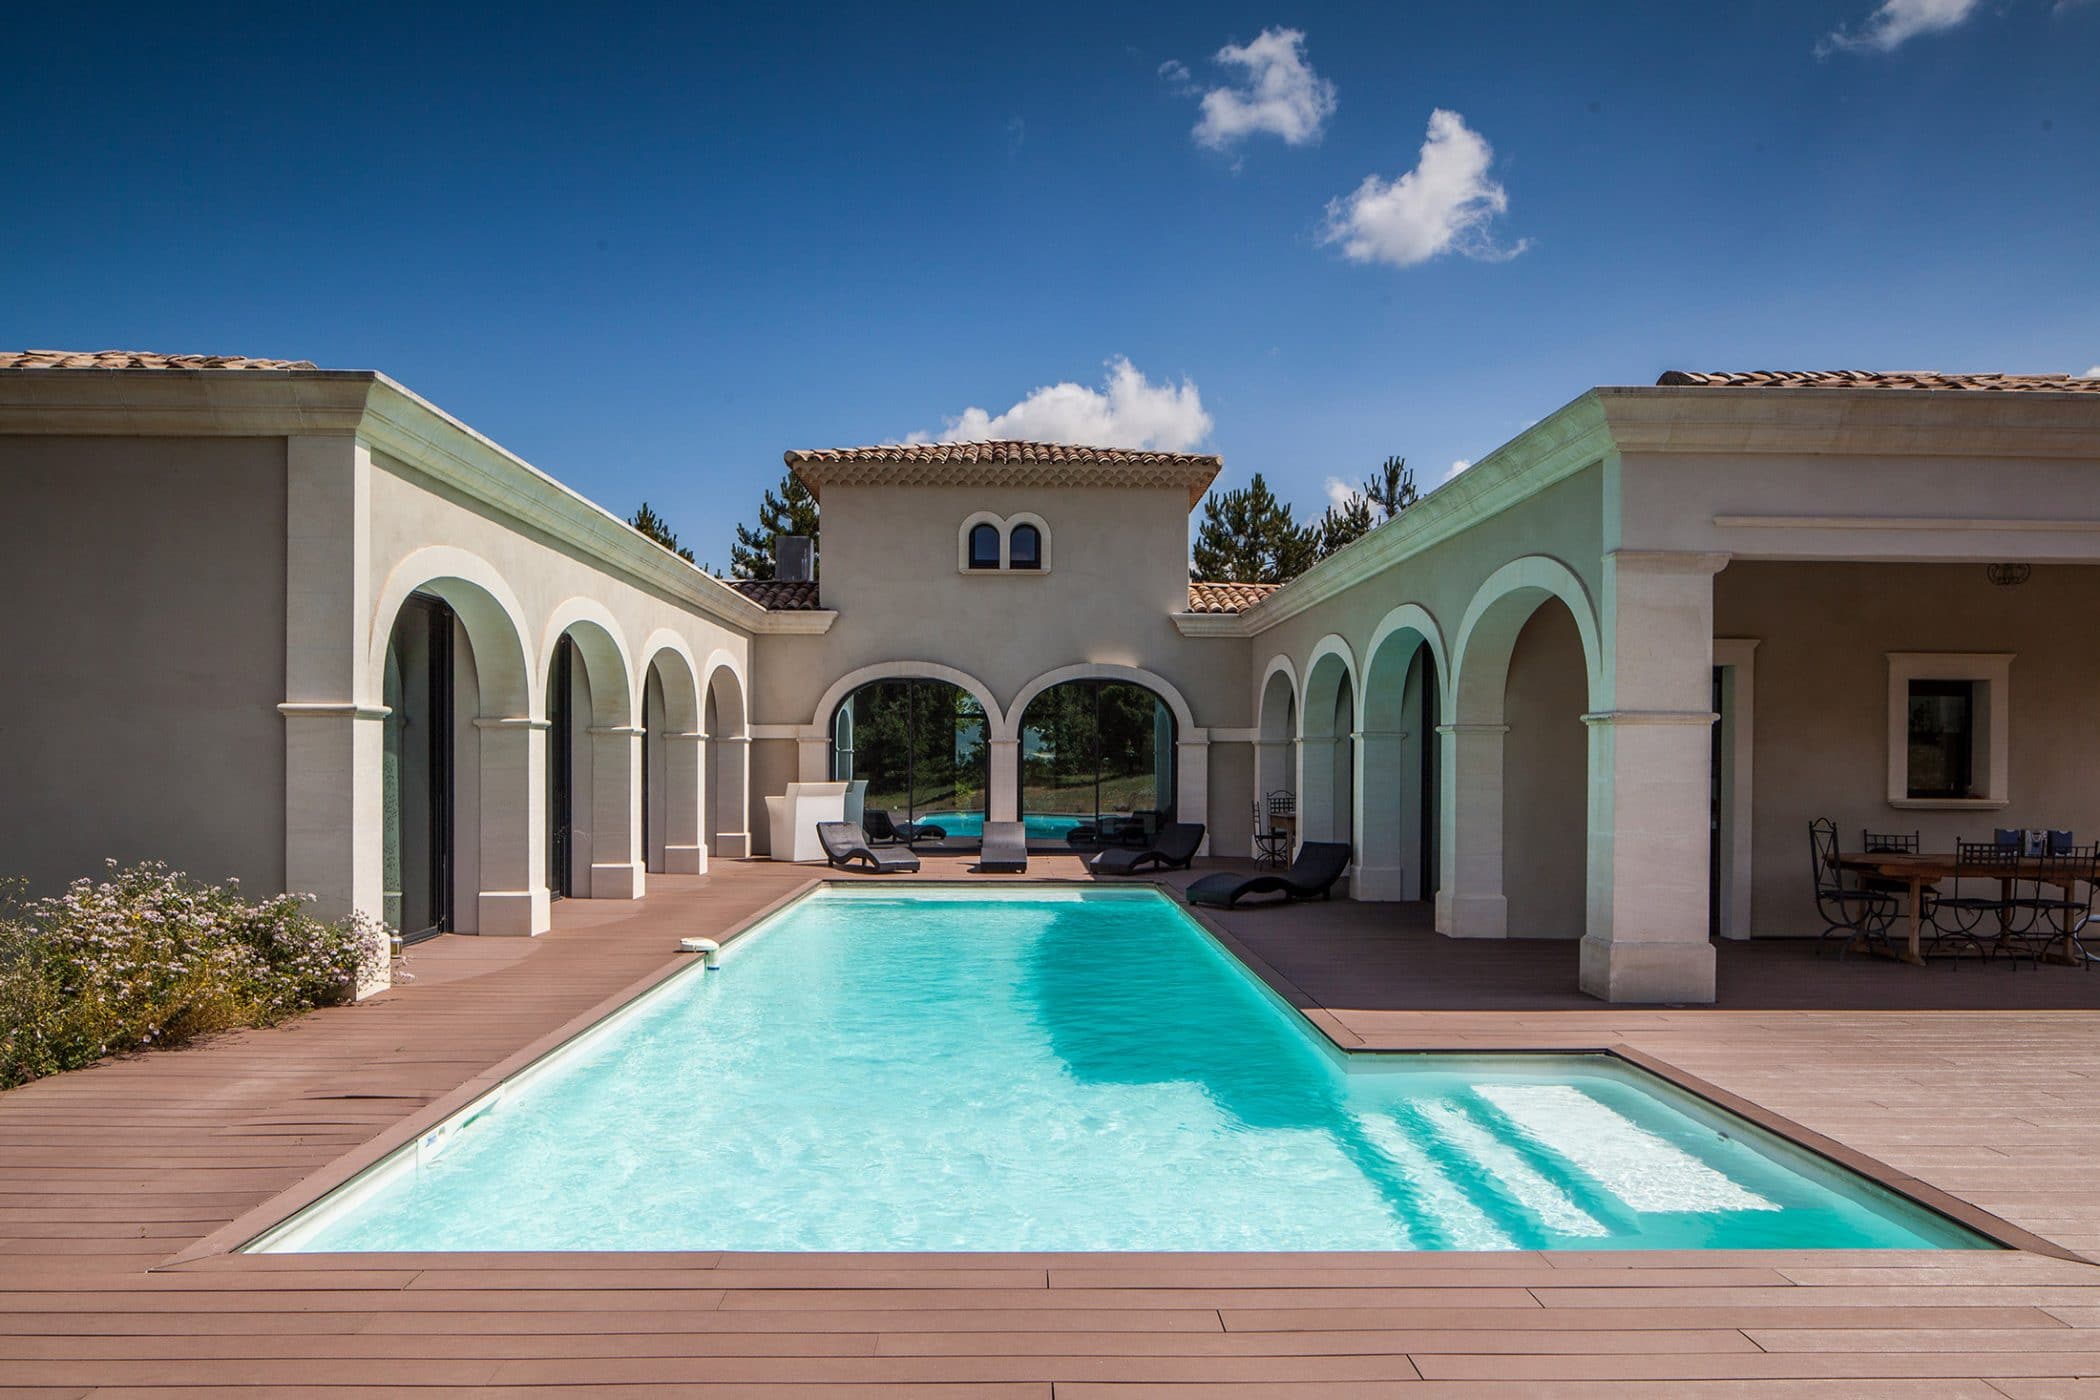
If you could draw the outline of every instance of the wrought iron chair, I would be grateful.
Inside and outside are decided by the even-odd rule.
[[[1932,951],[1949,951],[1957,957],[1963,947],[1971,948],[1986,962],[2001,951],[2010,951],[2015,934],[2013,888],[2020,871],[2022,856],[2019,847],[1994,841],[1987,843],[1957,842],[1956,864],[1950,892],[1935,899],[1930,920],[1933,928]]]
[[[1820,957],[1824,943],[1834,937],[1840,938],[1839,960],[1859,941],[1888,947],[1888,931],[1896,911],[1896,901],[1888,891],[1870,888],[1863,883],[1848,884],[1846,874],[1837,864],[1838,848],[1836,824],[1826,817],[1810,822],[1813,886],[1818,909],[1826,923],[1826,930],[1819,937],[1816,952]]]
[[[1253,804],[1254,843],[1258,861],[1264,865],[1283,866],[1287,860],[1290,837],[1288,830],[1276,824],[1268,812],[1264,801],[1256,800]]]
[[[2005,937],[2018,944],[2036,965],[2059,943],[2080,968],[2090,970],[2092,957],[2078,936],[2092,919],[2095,882],[2100,879],[2100,846],[2066,844],[2059,850],[2053,848],[2044,856],[2028,858],[2027,867],[2033,877],[2016,882],[2013,904],[2017,912]]]
[[[1920,851],[1921,832],[1899,833],[1877,833],[1862,829],[1861,850],[1869,854],[1883,853],[1916,854]],[[1882,890],[1899,899],[1908,899],[1909,881],[1890,877],[1867,875],[1861,878],[1862,888]],[[1936,881],[1920,885],[1920,917],[1929,919],[1932,906],[1938,893]]]

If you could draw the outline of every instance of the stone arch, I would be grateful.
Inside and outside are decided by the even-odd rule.
[[[1354,730],[1359,682],[1355,658],[1345,638],[1330,633],[1315,644],[1305,668],[1297,722],[1298,758],[1298,833],[1300,841],[1336,841],[1353,844]]]
[[[702,803],[705,787],[705,750],[698,668],[684,638],[660,628],[643,644],[638,691],[642,736],[644,862],[649,871],[684,874],[705,873],[706,863]]]
[[[1181,822],[1209,824],[1208,801],[1209,732],[1196,724],[1194,713],[1178,687],[1154,671],[1121,663],[1089,661],[1071,664],[1042,673],[1022,686],[1007,708],[994,744],[993,801],[1018,816],[1021,780],[1019,754],[1025,717],[1032,701],[1055,686],[1077,681],[1117,681],[1140,687],[1158,698],[1172,717],[1174,817]],[[1208,833],[1200,849],[1209,851]],[[1163,733],[1156,738],[1162,746],[1167,740]]]
[[[849,672],[834,682],[821,697],[806,729],[806,735],[828,742],[828,726],[839,705],[856,690],[871,681],[887,679],[928,679],[944,681],[957,686],[972,695],[984,709],[987,723],[995,740],[1006,735],[1004,714],[988,686],[970,674],[942,664],[926,661],[900,660],[870,664]]]
[[[705,745],[702,834],[708,851],[716,858],[744,859],[751,855],[749,772],[749,693],[742,665],[726,650],[716,649],[704,665],[704,681],[700,692],[701,724]]]
[[[1253,828],[1257,834],[1271,829],[1270,796],[1295,790],[1297,780],[1295,769],[1298,675],[1288,655],[1280,653],[1269,660],[1256,695],[1256,749],[1254,765]],[[1250,854],[1261,855],[1259,844],[1250,843]]]
[[[1051,686],[1075,679],[1110,679],[1127,681],[1147,688],[1164,700],[1174,715],[1185,744],[1188,735],[1197,728],[1193,712],[1178,688],[1157,673],[1140,667],[1104,662],[1084,662],[1058,668],[1038,676],[1023,686],[1005,712],[1002,723],[1003,737],[1017,738],[1021,719],[1030,701]]]
[[[465,634],[467,656],[455,664],[452,839],[454,928],[486,935],[536,935],[550,927],[544,876],[544,792],[536,760],[544,745],[524,611],[509,583],[487,560],[455,546],[430,546],[412,552],[392,567],[375,598],[364,679],[368,704],[382,708],[386,655],[396,618],[412,594],[425,593],[445,601]],[[378,791],[380,754],[373,752],[373,791]]]
[[[641,845],[641,761],[640,690],[632,658],[617,620],[602,602],[578,595],[557,605],[544,627],[537,688],[543,698],[564,679],[556,664],[565,638],[581,663],[581,675],[569,674],[571,697],[579,686],[589,697],[587,717],[558,700],[543,699],[551,725],[566,725],[566,734],[551,734],[549,769],[551,795],[567,798],[567,814],[550,806],[548,820],[568,838],[555,843],[549,858],[567,852],[570,892],[595,899],[635,899],[645,892],[646,876]],[[570,760],[566,774],[557,771],[564,751]]]
[[[1602,655],[1596,611],[1583,582],[1561,561],[1545,556],[1525,556],[1501,566],[1482,583],[1469,605],[1454,643],[1449,717],[1444,731],[1443,842],[1436,926],[1447,935],[1505,938],[1511,931],[1504,869],[1506,846],[1505,772],[1510,728],[1507,696],[1519,637],[1544,605],[1558,601],[1571,619],[1581,650],[1580,702],[1567,720],[1573,726],[1602,690]],[[1559,834],[1574,841],[1578,853],[1587,848],[1585,831]],[[1527,773],[1527,781],[1545,782],[1550,775]]]
[[[1353,826],[1358,853],[1358,869],[1351,896],[1368,900],[1410,900],[1422,898],[1437,885],[1430,863],[1439,847],[1440,802],[1435,799],[1440,774],[1438,737],[1433,730],[1441,721],[1448,668],[1441,631],[1432,614],[1416,603],[1404,603],[1389,611],[1374,630],[1366,650],[1358,710]]]

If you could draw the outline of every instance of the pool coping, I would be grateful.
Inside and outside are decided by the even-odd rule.
[[[608,1018],[694,966],[695,956],[674,951],[656,968],[467,1079],[452,1089],[148,1270],[152,1273],[295,1257],[308,1267],[370,1267],[371,1261],[409,1254],[459,1262],[513,1261],[526,1256],[557,1256],[583,1267],[648,1266],[645,1261],[674,1257],[694,1263],[743,1252],[582,1250],[247,1254],[243,1249]],[[1541,1046],[1521,1041],[1483,1043],[1473,1034],[1464,1046],[1373,1047],[1169,884],[1148,880],[1088,880],[1058,878],[1002,883],[1007,888],[1150,889],[1164,896],[1341,1053],[1376,1055],[1475,1054],[1597,1055],[1616,1059],[1829,1161],[2010,1250],[2080,1263],[2094,1261],[1686,1071],[1648,1052],[1617,1044]],[[867,888],[867,877],[831,871],[812,872],[808,878],[714,936],[725,947],[820,888],[835,885]],[[974,1260],[1116,1259],[1122,1252],[1061,1253],[994,1251],[969,1254]],[[1190,1251],[1180,1258],[1333,1257],[1327,1251]],[[851,1256],[901,1266],[928,1256],[912,1251],[845,1252]],[[1760,1257],[1794,1250],[1697,1250],[1700,1257]],[[985,888],[980,882],[961,879],[914,882],[913,888]],[[1629,1263],[1674,1251],[1610,1250]],[[1420,1259],[1422,1251],[1382,1251],[1380,1257]],[[1835,1253],[1918,1254],[1920,1250],[1849,1250]],[[780,1251],[762,1257],[801,1258],[802,1253]]]

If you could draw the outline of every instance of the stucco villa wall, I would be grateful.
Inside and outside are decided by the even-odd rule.
[[[637,706],[644,645],[661,628],[683,639],[694,661],[695,683],[704,685],[707,660],[719,649],[749,674],[749,638],[615,572],[575,548],[504,519],[478,503],[454,495],[407,464],[375,452],[372,482],[371,577],[375,588],[416,551],[432,544],[465,550],[490,564],[513,590],[531,630],[524,643],[536,685],[544,678],[553,637],[545,635],[546,624],[563,604],[579,596],[603,607],[616,623],[630,673],[617,680],[631,710]],[[374,618],[374,627],[391,626],[391,619]],[[606,678],[592,676],[594,688]]]
[[[847,486],[833,483],[822,488],[821,602],[840,616],[821,636],[764,635],[753,640],[753,716],[763,726],[829,722],[815,711],[835,681],[863,667],[905,660],[933,662],[967,673],[987,687],[1003,711],[1030,681],[1063,667],[1090,662],[1132,666],[1155,673],[1179,690],[1201,728],[1250,726],[1245,638],[1185,638],[1169,618],[1187,608],[1188,498],[1183,489]],[[1042,518],[1050,533],[1051,570],[1041,573],[958,570],[958,532],[965,519],[982,510],[1009,518],[1023,511]],[[799,770],[794,741],[773,737],[754,744],[753,795],[781,791]],[[1215,761],[1210,775],[1212,839],[1247,843],[1248,816],[1239,789],[1221,790]]]
[[[2084,841],[2100,839],[2100,654],[2089,644],[2093,618],[2100,615],[2100,567],[2037,564],[2028,582],[2015,588],[1992,585],[1983,564],[1804,563],[1737,560],[1715,578],[1715,635],[1760,639],[1755,654],[1754,845],[1752,931],[1763,936],[1821,932],[1809,889],[1806,826],[1815,816],[1830,816],[1847,847],[1857,845],[1861,830],[1920,832],[1927,848],[1950,849],[1956,839],[1988,839],[1993,827],[2069,827]],[[1887,659],[1887,651],[2016,653],[2010,669],[2010,805],[2001,811],[1898,810],[1886,802]]]
[[[1593,465],[1375,575],[1253,637],[1249,669],[1240,686],[1251,701],[1272,656],[1289,655],[1301,674],[1313,648],[1326,634],[1338,634],[1349,644],[1360,673],[1369,663],[1365,651],[1377,626],[1393,607],[1413,602],[1431,613],[1448,648],[1453,646],[1467,607],[1483,582],[1502,564],[1527,555],[1546,555],[1570,567],[1595,598],[1602,576],[1602,469]]]
[[[255,889],[281,889],[284,866],[284,738],[276,705],[283,697],[285,625],[285,444],[281,438],[204,439],[0,437],[8,507],[0,513],[0,596],[6,597],[7,684],[0,686],[0,747],[8,756],[5,799],[0,801],[0,875],[26,875],[38,894],[100,870],[102,858],[162,859],[203,879],[237,877]]]

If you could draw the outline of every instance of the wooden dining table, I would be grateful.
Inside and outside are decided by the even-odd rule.
[[[1871,877],[1906,883],[1908,896],[1906,946],[1895,955],[1910,963],[1922,965],[1921,938],[1923,891],[1955,876],[1959,862],[1954,853],[1872,852],[1839,853],[1834,861],[1837,867]],[[2012,898],[2012,885],[2019,880],[2039,880],[2062,888],[2068,897],[2074,894],[2080,877],[2066,876],[2060,865],[2041,858],[2023,858],[2015,869],[2000,880],[2003,897]],[[2052,959],[2076,965],[2071,936],[2061,938],[2062,950],[2051,949]]]

